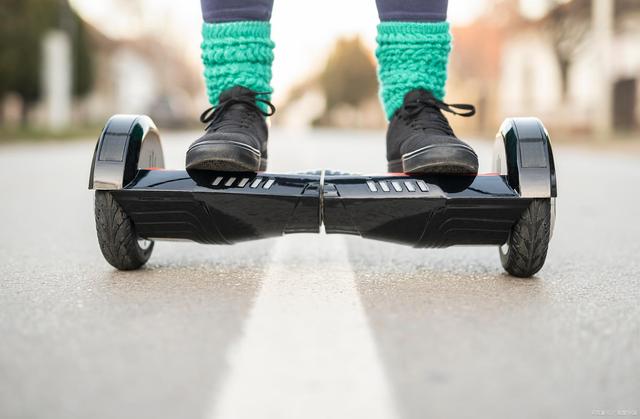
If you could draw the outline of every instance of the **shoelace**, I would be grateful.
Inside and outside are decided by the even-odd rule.
[[[401,109],[405,116],[409,118],[415,118],[426,108],[430,108],[464,117],[470,117],[476,114],[475,106],[468,104],[448,104],[440,100],[431,97],[426,99],[420,99],[408,103]],[[441,112],[437,112],[428,122],[420,119],[415,119],[415,124],[420,128],[439,128],[453,136],[453,132],[447,120]],[[459,112],[455,110],[465,111]]]
[[[259,95],[269,94],[269,92],[256,92],[255,95],[243,95],[232,97],[220,102],[218,105],[210,107],[203,112],[200,117],[200,121],[203,123],[208,123],[205,129],[208,129],[217,122],[221,120],[222,117],[230,107],[236,104],[241,104],[245,105],[250,109],[266,117],[271,116],[275,113],[276,109],[274,105],[268,100],[257,97]],[[268,111],[263,111],[257,104],[257,102],[265,104],[268,108]]]

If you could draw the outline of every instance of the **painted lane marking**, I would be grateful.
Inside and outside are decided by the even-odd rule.
[[[253,419],[258,418],[389,418],[396,417],[391,394],[354,281],[354,276],[349,263],[344,238],[337,236],[312,237],[315,242],[322,240],[320,252],[308,252],[309,236],[291,236],[276,242],[273,260],[247,322],[244,337],[231,352],[229,374],[209,417],[226,419],[243,418]]]

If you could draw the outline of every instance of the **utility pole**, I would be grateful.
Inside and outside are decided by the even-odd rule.
[[[615,0],[591,0],[592,14],[592,29],[594,44],[594,50],[596,59],[595,68],[597,75],[597,83],[595,87],[596,97],[593,117],[595,132],[599,141],[605,141],[609,140],[613,129],[612,123],[613,119],[612,76],[611,72],[612,54],[612,47],[614,24],[614,12]]]
[[[59,30],[51,30],[44,38],[42,43],[43,59],[42,80],[43,96],[46,112],[46,124],[51,130],[59,131],[67,127],[71,120],[72,92],[72,53],[71,40],[66,32]]]
[[[42,41],[43,66],[42,71],[42,78],[43,100],[46,112],[46,126],[53,131],[60,131],[68,127],[71,122],[71,113],[73,101],[73,41],[76,31],[76,27],[68,0],[58,0],[58,21],[57,28],[50,31],[45,35]]]

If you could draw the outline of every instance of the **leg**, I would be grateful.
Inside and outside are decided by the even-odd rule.
[[[378,28],[376,56],[378,60],[378,73],[380,85],[380,95],[387,117],[390,121],[387,136],[387,156],[390,172],[431,173],[477,173],[478,161],[474,150],[456,137],[441,111],[445,111],[464,116],[472,116],[476,111],[471,105],[448,105],[442,102],[445,92],[448,59],[451,48],[451,35],[446,20],[448,0],[376,0],[381,21]],[[453,109],[457,108],[467,112],[458,113]]]
[[[448,0],[376,0],[376,4],[378,9],[378,13],[381,21],[427,22],[437,22],[446,21],[448,4]]]
[[[401,106],[405,94],[413,89],[421,87],[430,91],[439,99],[443,99],[449,53],[451,49],[451,37],[446,19],[448,0],[376,0],[381,22],[378,26],[378,46],[376,53],[379,64],[379,76],[381,84],[381,95],[387,116],[390,119],[395,111]]]
[[[228,0],[201,0],[201,5],[203,20],[208,23],[216,23],[240,21],[270,21],[273,4],[273,0],[252,0],[248,1]]]
[[[206,134],[194,142],[187,151],[186,164],[187,169],[204,169],[226,171],[252,171],[265,170],[267,162],[267,126],[264,118],[274,111],[269,101],[271,90],[270,84],[274,45],[270,37],[270,18],[273,0],[201,0],[202,12],[204,20],[202,31],[203,40],[201,45],[204,74],[209,101],[214,106],[202,114],[201,121],[208,124]]]
[[[274,45],[270,38],[270,25],[269,21],[274,0],[201,0],[201,4],[204,21],[203,26],[202,59],[204,65],[208,96],[212,105],[216,105],[221,92],[237,85],[259,92],[270,92],[271,70]]]

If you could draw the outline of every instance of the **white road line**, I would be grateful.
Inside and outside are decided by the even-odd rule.
[[[277,242],[273,260],[246,325],[244,336],[237,347],[232,347],[230,357],[230,373],[215,401],[210,417],[223,419],[290,418],[300,419],[325,418],[390,418],[396,416],[391,395],[355,285],[353,274],[346,255],[347,249],[343,238],[338,236],[314,236],[312,242],[308,236],[291,236]]]

